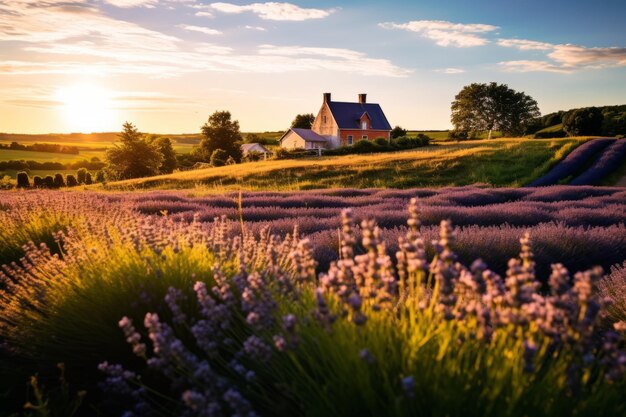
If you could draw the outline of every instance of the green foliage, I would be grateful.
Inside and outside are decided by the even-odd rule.
[[[193,153],[197,161],[206,162],[210,161],[215,150],[220,149],[224,150],[227,156],[231,156],[235,161],[239,162],[242,157],[241,144],[242,138],[240,133],[239,122],[231,120],[231,113],[228,111],[215,111],[209,118],[207,122],[202,127],[202,133],[204,137],[196,149],[195,147]]]
[[[395,126],[391,131],[390,133],[390,137],[393,139],[405,136],[407,136],[407,130],[399,126]]]
[[[85,184],[87,185],[91,185],[93,182],[92,176],[90,172],[87,172],[85,176]]]
[[[55,188],[60,188],[65,186],[65,180],[62,174],[58,173],[54,175],[53,182]]]
[[[167,137],[153,137],[149,139],[150,143],[158,149],[162,156],[162,160],[159,172],[163,174],[171,173],[178,167],[178,163],[171,139]]]
[[[385,146],[389,145],[389,142],[386,138],[382,137],[378,137],[373,140],[373,144],[374,143],[379,146]]]
[[[33,187],[38,188],[42,188],[44,185],[43,178],[39,176],[34,176],[33,181]]]
[[[65,377],[65,366],[62,362],[57,365],[60,374],[58,386],[49,388],[41,385],[38,377],[34,376],[30,377],[29,392],[29,398],[24,407],[25,412],[24,417],[72,417],[77,414],[83,402],[86,392],[82,391],[74,393],[71,391],[68,383]]]
[[[8,190],[13,189],[15,185],[14,184],[10,176],[4,175],[0,180],[0,190]]]
[[[54,178],[52,175],[48,175],[43,179],[43,183],[45,187],[50,188],[54,188]]]
[[[77,179],[74,175],[70,174],[66,176],[66,182],[68,187],[74,187],[78,185],[79,183]]]
[[[568,111],[563,117],[563,129],[569,136],[595,135],[600,134],[603,120],[603,116],[601,110],[596,107],[592,107],[588,108],[584,108]]]
[[[77,172],[76,176],[79,184],[84,184],[86,180],[86,178],[87,170],[84,168],[80,168]]]
[[[123,126],[123,130],[119,136],[121,143],[106,151],[106,158],[108,165],[107,169],[115,179],[127,179],[157,175],[163,160],[163,156],[157,147],[147,141],[131,122],[126,122]]]
[[[474,83],[465,87],[456,95],[452,105],[452,123],[457,131],[473,133],[483,131],[489,131],[488,139],[491,139],[491,131],[500,130],[506,135],[519,136],[524,134],[528,125],[540,114],[537,103],[533,98],[521,92],[517,92],[506,85],[493,82],[488,84],[482,84]]]
[[[563,129],[563,126],[560,122],[559,124],[553,125],[540,130],[533,135],[534,138],[562,138],[568,136]]]
[[[225,150],[221,149],[217,149],[213,151],[213,152],[210,159],[210,164],[214,166],[222,166],[226,165],[229,156]]]
[[[298,114],[294,119],[291,124],[291,128],[311,129],[313,123],[315,119],[315,116],[311,113],[307,113],[309,114]]]
[[[30,181],[27,173],[25,172],[19,172],[17,175],[17,188],[30,188]]]
[[[105,182],[106,178],[105,172],[103,170],[99,170],[96,174],[96,175],[95,179],[97,183],[101,183]]]

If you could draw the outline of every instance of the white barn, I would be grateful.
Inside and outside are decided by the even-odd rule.
[[[327,147],[328,139],[320,135],[309,129],[291,128],[279,140],[281,148],[290,149],[323,149]]]

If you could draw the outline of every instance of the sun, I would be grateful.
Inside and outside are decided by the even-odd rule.
[[[115,118],[115,111],[113,99],[113,95],[101,87],[94,84],[83,83],[60,87],[57,92],[57,101],[61,104],[60,109],[66,124],[67,128],[73,132],[78,132],[89,133],[110,130]]]

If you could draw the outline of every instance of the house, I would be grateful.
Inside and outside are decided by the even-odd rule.
[[[291,128],[280,139],[281,147],[291,149],[295,148],[310,149],[324,148],[329,149],[351,145],[362,140],[371,140],[381,137],[389,140],[392,129],[380,105],[375,103],[367,103],[365,94],[358,94],[358,102],[332,102],[330,93],[324,93],[322,105],[310,129],[299,129]]]
[[[251,152],[256,152],[262,154],[266,158],[271,152],[266,148],[262,145],[258,143],[246,143],[241,145],[241,147],[242,153],[244,157],[248,155]]]

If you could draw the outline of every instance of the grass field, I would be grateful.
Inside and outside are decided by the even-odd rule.
[[[588,138],[571,138],[548,140],[536,140],[515,138],[486,141],[471,141],[460,143],[445,143],[409,151],[380,154],[356,155],[289,160],[267,161],[181,172],[162,176],[111,183],[105,186],[110,189],[144,189],[193,188],[210,192],[234,190],[300,190],[318,188],[340,188],[344,187],[365,188],[382,188],[437,187],[483,183],[499,186],[521,186],[543,174],[552,166]]]

